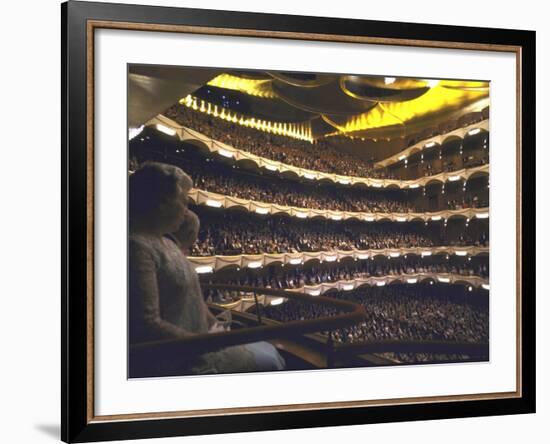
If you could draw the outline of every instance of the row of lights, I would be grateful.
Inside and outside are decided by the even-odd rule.
[[[214,208],[220,208],[224,205],[222,202],[214,199],[207,199],[205,203],[208,206]],[[431,221],[438,221],[443,220],[445,227],[447,224],[448,219],[444,218],[440,215],[431,216]],[[265,215],[269,214],[269,210],[266,208],[260,207],[255,209],[255,213]],[[475,217],[479,219],[485,219],[489,218],[489,213],[487,212],[475,214]],[[403,223],[408,221],[406,216],[396,216],[395,221]],[[304,219],[308,217],[308,213],[296,212],[295,215],[296,217]],[[363,216],[362,220],[369,222],[374,222],[375,220],[374,216]],[[332,220],[338,221],[343,219],[343,216],[339,215],[331,215],[330,218]],[[465,223],[467,227],[471,218],[466,218]],[[425,221],[425,225],[428,225],[428,221]]]
[[[170,127],[166,126],[162,124],[156,124],[157,130],[161,132],[170,136],[176,135],[177,131]],[[233,158],[233,153],[229,151],[219,148],[218,152],[221,156],[229,158]],[[449,176],[447,180],[451,182],[460,180],[461,177],[457,175],[453,176]],[[311,180],[315,179],[315,175],[309,173],[305,173],[303,177]],[[347,179],[339,179],[338,182],[342,184],[348,184],[351,182]],[[274,166],[270,165],[266,165],[266,168],[272,171],[276,171],[278,169]],[[412,189],[420,188],[420,184],[412,184],[407,188]],[[133,135],[134,134],[130,133],[130,138],[136,137],[137,134],[143,130],[143,127],[140,127],[138,133]],[[373,183],[371,187],[379,188],[383,186],[379,183]],[[442,194],[445,194],[445,182],[442,185]],[[467,180],[464,180],[463,191],[466,191],[466,186]],[[425,191],[426,185],[423,188],[423,195],[426,196]],[[407,159],[405,159],[405,167],[407,163]],[[205,160],[210,161],[210,158]]]
[[[187,95],[186,97],[180,100],[180,104],[184,105],[195,110],[227,121],[266,132],[306,141],[313,142],[311,126],[309,123],[303,124],[274,122],[258,119],[248,117],[236,112],[233,112],[224,108],[197,98],[191,95]]]
[[[270,301],[270,305],[274,306],[282,304],[287,298],[278,297],[280,298],[275,298]],[[306,293],[311,296],[318,296],[321,294],[321,290],[317,289],[306,290]],[[345,291],[350,291],[355,288],[353,284],[344,284],[341,289]],[[437,276],[438,282],[449,283],[450,279]],[[408,278],[407,281],[408,284],[413,284],[417,283],[417,278]],[[375,286],[381,287],[386,285],[386,281],[377,281]],[[482,288],[488,291],[490,287],[488,284],[482,284]],[[467,288],[469,292],[473,292],[473,287],[469,284]],[[429,281],[430,285],[434,285],[434,281],[430,279]]]
[[[319,296],[322,292],[318,289],[313,290],[306,290],[307,294],[311,296]],[[341,289],[345,291],[350,291],[355,288],[353,284],[344,284]],[[450,279],[442,276],[437,276],[437,280],[442,283],[450,283]],[[406,281],[409,284],[416,284],[419,280],[416,278],[407,278]],[[386,281],[377,281],[375,285],[381,287],[386,285]],[[481,287],[488,291],[490,288],[489,284],[482,284]],[[469,292],[473,292],[473,286],[469,284],[467,288]],[[430,279],[430,285],[434,285],[434,281]]]
[[[167,126],[160,124],[156,125],[157,130],[165,134],[172,136],[176,135],[176,130]],[[233,153],[229,151],[220,148],[217,153],[228,158],[233,158]],[[460,176],[457,175],[453,176],[449,176],[447,180],[451,182],[460,180]],[[315,179],[315,175],[309,173],[305,173],[304,177],[311,180]],[[409,185],[409,189],[415,189],[421,187],[418,183]],[[342,184],[348,184],[351,182],[346,179],[339,179],[338,182]],[[272,171],[276,171],[278,169],[275,167],[270,165],[266,165],[266,168]],[[378,183],[373,183],[371,186],[380,188],[382,185]],[[442,194],[445,194],[445,182],[442,185]],[[466,189],[466,185],[467,181],[465,179],[463,187],[463,191],[467,190]],[[425,185],[423,188],[423,195],[425,195]],[[140,133],[143,128],[143,126],[140,130]],[[208,158],[207,161],[211,161]],[[407,161],[405,159],[405,164]]]
[[[422,149],[426,149],[431,148],[437,145],[435,141],[430,141],[423,145]],[[468,131],[467,135],[472,136],[480,133],[482,129],[478,128],[475,128]],[[398,161],[406,160],[408,156],[407,154],[402,154],[398,156]],[[483,142],[483,149],[487,149],[487,138],[485,138]],[[460,154],[464,153],[463,152],[463,145],[461,142],[460,149]],[[439,154],[439,159],[443,158],[442,157],[441,150]],[[421,157],[423,161],[423,153]]]
[[[281,297],[275,298],[270,301],[270,305],[274,306],[282,304],[286,299]],[[321,295],[321,290],[317,289],[310,289],[305,292],[311,296],[317,296]],[[342,291],[350,291],[356,288],[353,284],[342,284]],[[450,279],[445,277],[437,276],[437,280],[442,283],[450,283]],[[416,284],[419,280],[416,278],[407,278],[406,281],[409,284]],[[386,281],[377,281],[375,286],[382,287],[386,285]],[[488,291],[490,288],[489,284],[482,284],[481,287]],[[469,292],[473,292],[473,286],[468,284],[467,288]],[[430,285],[434,285],[434,280],[430,279],[429,281]]]
[[[206,274],[211,273],[214,271],[212,266],[207,265],[203,266],[197,266],[194,270],[199,274]],[[247,264],[246,268],[253,269],[259,269],[264,267],[262,261],[252,261]],[[323,259],[320,260],[320,263],[327,262],[336,262],[340,263],[340,259],[335,255],[333,256],[327,256]],[[472,258],[468,253],[464,251],[456,251],[454,254],[461,257],[467,256],[467,260],[471,262]],[[303,260],[299,258],[293,258],[288,262],[292,265],[303,265]],[[391,252],[387,257],[388,259],[392,259],[400,257],[400,252]],[[362,254],[355,258],[354,261],[360,259],[364,260],[369,259],[369,254]],[[428,251],[424,252],[421,252],[421,258],[427,257],[432,255],[432,252]],[[372,255],[370,257],[371,261],[374,261],[376,257],[382,255]],[[409,255],[405,254],[402,258],[407,259]],[[448,253],[445,258],[449,261],[450,257]],[[286,266],[282,262],[281,267]],[[238,272],[241,267],[237,267]]]
[[[408,168],[408,160],[406,155],[401,155],[399,158],[399,160],[403,160],[404,168]],[[463,153],[463,147],[461,143],[459,154],[462,155]],[[424,162],[424,155],[422,152],[421,157],[421,162],[419,163],[423,164]],[[440,150],[439,156],[438,156],[441,161],[442,158],[442,153]],[[485,145],[484,144],[483,149],[485,149],[488,147]]]

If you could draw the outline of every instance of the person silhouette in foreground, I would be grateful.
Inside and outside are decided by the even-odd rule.
[[[177,243],[165,236],[172,233],[172,239],[178,239],[178,234],[190,229],[184,239],[187,243],[198,228],[188,225],[198,224],[198,219],[189,214],[188,203],[188,193],[193,185],[190,177],[177,167],[160,163],[152,162],[144,164],[129,177],[129,341],[130,345],[162,340],[184,338],[217,330],[215,318],[210,312],[203,298],[197,274]],[[199,374],[278,370],[284,369],[284,360],[273,346],[265,341],[256,343],[227,347],[220,350],[199,355],[155,355],[155,359],[130,359],[130,376],[135,375],[159,376],[185,374]]]

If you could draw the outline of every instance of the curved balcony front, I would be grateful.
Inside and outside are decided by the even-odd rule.
[[[433,147],[437,145],[441,146],[450,140],[454,140],[458,139],[463,140],[468,136],[477,134],[482,131],[487,132],[489,131],[489,120],[488,119],[469,125],[465,127],[456,129],[447,133],[434,136],[423,140],[395,154],[375,163],[374,168],[385,168],[401,161],[416,153]]]
[[[158,115],[149,121],[145,126],[154,126],[161,131],[169,135],[176,136],[181,140],[204,148],[223,157],[239,162],[250,162],[258,167],[276,173],[293,175],[297,178],[302,178],[314,181],[327,181],[344,185],[361,185],[373,188],[413,189],[423,187],[432,182],[446,183],[460,180],[467,181],[472,175],[489,174],[489,164],[482,165],[450,172],[443,172],[430,176],[407,180],[369,178],[352,176],[347,176],[311,170],[264,158],[249,152],[238,149],[221,142],[212,139],[198,132],[180,125],[166,116]]]
[[[489,279],[480,276],[472,275],[464,275],[453,273],[419,272],[419,273],[379,276],[372,276],[360,277],[349,280],[343,280],[315,285],[306,285],[302,287],[285,289],[285,291],[291,292],[302,293],[312,296],[319,296],[330,291],[350,291],[358,289],[365,286],[377,286],[379,287],[396,283],[407,284],[414,284],[424,282],[467,285],[476,288],[480,288],[489,291]],[[242,297],[235,301],[226,303],[215,304],[226,309],[244,312],[257,303],[263,305],[270,305],[275,301],[276,304],[284,302],[285,298],[275,298],[267,294],[263,294],[261,288],[257,288],[255,292],[247,292],[243,293]]]
[[[193,188],[189,193],[190,200],[197,205],[203,205],[215,208],[241,208],[250,212],[265,215],[286,214],[292,217],[303,219],[309,219],[318,217],[337,221],[340,220],[355,219],[367,222],[385,221],[408,222],[419,220],[423,222],[445,220],[455,217],[471,220],[475,218],[482,219],[489,219],[489,208],[469,208],[453,210],[443,210],[435,212],[411,212],[403,213],[393,212],[389,213],[375,212],[354,212],[303,208],[249,200],[201,190]]]
[[[391,258],[396,258],[407,255],[415,255],[422,257],[441,255],[472,256],[489,255],[489,247],[479,246],[440,246],[438,247],[425,247],[358,250],[344,250],[290,253],[267,253],[257,254],[202,256],[192,256],[188,258],[198,273],[202,274],[217,271],[227,267],[246,268],[255,269],[275,264],[290,265],[301,265],[313,260],[320,262],[338,262],[345,259],[358,260],[366,260],[381,256]]]

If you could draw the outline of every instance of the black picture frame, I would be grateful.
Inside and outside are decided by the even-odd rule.
[[[62,39],[62,127],[62,296],[62,388],[61,435],[64,442],[82,442],[300,428],[529,413],[535,412],[535,101],[535,31],[528,31],[297,16],[70,1],[61,5]],[[517,48],[519,58],[518,73],[521,80],[518,95],[520,99],[518,150],[521,180],[517,197],[520,210],[519,252],[518,265],[521,271],[520,293],[527,296],[521,299],[518,337],[520,353],[519,371],[520,394],[496,399],[455,400],[400,404],[327,408],[289,411],[245,412],[228,415],[205,415],[190,417],[153,417],[145,419],[107,420],[93,417],[93,401],[90,397],[90,341],[93,336],[93,321],[90,317],[90,292],[94,290],[90,270],[93,265],[93,228],[89,225],[93,212],[93,160],[88,149],[93,142],[88,123],[93,118],[88,83],[93,73],[93,55],[88,48],[91,21],[139,24],[217,28],[270,33],[301,33],[322,36],[381,39],[415,42],[436,42],[443,47],[451,47],[457,42],[466,45],[503,45]]]

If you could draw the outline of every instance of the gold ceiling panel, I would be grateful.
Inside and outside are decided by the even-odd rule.
[[[481,81],[469,81],[447,80],[441,80],[439,85],[446,88],[454,89],[458,89],[466,91],[489,91],[489,82]]]
[[[370,110],[364,113],[353,116],[349,118],[340,119],[336,116],[331,116],[323,115],[322,118],[328,123],[343,133],[349,133],[366,129],[375,128],[398,125],[403,125],[403,122],[395,116],[387,112],[380,103]]]
[[[401,102],[387,102],[383,104],[379,104],[371,110],[349,118],[344,122],[336,122],[332,119],[324,119],[344,134],[359,131],[365,131],[387,127],[392,127],[398,124],[407,124],[411,122],[438,116],[459,109],[475,102],[479,102],[481,106],[488,106],[489,88],[478,85],[468,85],[472,83],[481,83],[479,82],[462,82],[458,85],[445,81],[439,83],[421,96],[412,100]]]
[[[329,112],[321,113],[323,120],[338,130],[339,134],[366,133],[379,133],[387,129],[393,134],[396,128],[435,123],[457,111],[474,107],[479,112],[483,106],[489,106],[489,82],[483,81],[420,79],[377,76],[356,76],[350,75],[340,77],[339,82],[340,88],[347,96],[360,102],[366,101],[366,97],[358,97],[346,88],[346,82],[376,88],[403,92],[394,96],[371,98],[374,103],[379,102],[372,109],[354,114],[351,106],[348,115]],[[273,79],[257,79],[222,73],[209,82],[210,86],[237,91],[252,96],[269,99],[274,99],[278,97],[273,88]],[[325,75],[308,82],[307,87],[302,84],[300,90],[309,90],[314,85],[323,84],[334,77]],[[274,77],[278,77],[281,73],[269,73]],[[298,107],[298,104],[291,101],[289,96],[288,102]]]
[[[253,96],[264,98],[274,98],[276,97],[271,87],[272,79],[250,79],[229,74],[223,73],[211,80],[208,84],[210,86],[237,91]]]

